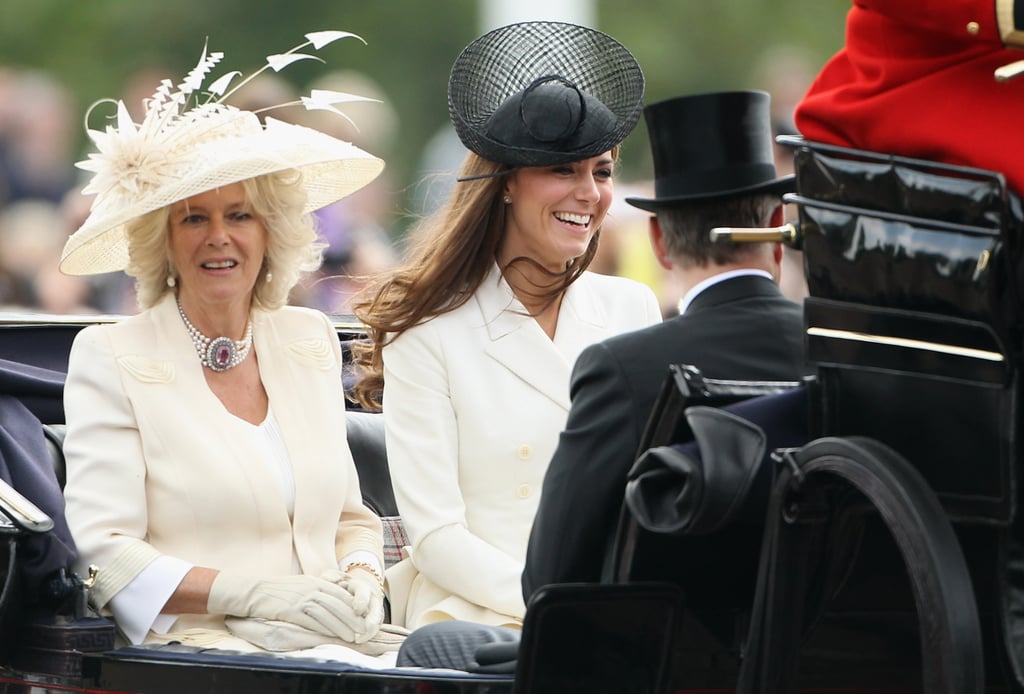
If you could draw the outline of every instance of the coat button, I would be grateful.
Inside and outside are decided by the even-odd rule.
[[[980,31],[980,24],[975,21],[971,21],[966,25],[966,29],[967,33],[973,36],[978,34]]]
[[[525,483],[520,485],[517,489],[517,494],[519,498],[524,499],[528,498],[531,494],[532,491],[530,485]]]
[[[532,448],[528,445],[523,444],[517,450],[517,454],[520,460],[528,460],[532,455]]]

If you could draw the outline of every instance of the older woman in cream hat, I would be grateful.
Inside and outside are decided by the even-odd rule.
[[[330,321],[319,312],[284,305],[303,271],[317,268],[321,250],[310,212],[358,190],[381,173],[383,161],[320,132],[228,106],[226,90],[235,73],[201,87],[222,56],[205,52],[199,64],[177,88],[166,80],[147,103],[142,123],[133,123],[123,103],[115,103],[116,123],[90,134],[99,150],[79,165],[95,174],[84,192],[96,194],[89,218],[67,241],[60,268],[73,275],[123,270],[135,278],[141,313],[116,324],[85,328],[72,347],[65,394],[68,519],[84,565],[99,567],[89,598],[113,618],[128,642],[177,642],[249,650],[281,650],[329,642],[359,647],[375,637],[382,621],[382,533],[379,519],[362,503],[357,475],[345,438],[340,346]],[[350,34],[320,31],[306,36],[315,49]],[[306,103],[322,108],[349,96],[320,93]],[[293,52],[268,58],[269,65],[308,56]]]

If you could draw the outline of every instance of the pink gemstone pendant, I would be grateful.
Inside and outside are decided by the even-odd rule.
[[[223,372],[235,364],[233,362],[235,357],[236,349],[234,342],[226,337],[219,337],[211,342],[207,349],[206,355],[208,364],[211,369],[218,372]]]

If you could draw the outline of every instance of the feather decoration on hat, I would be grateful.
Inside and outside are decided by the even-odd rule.
[[[290,106],[302,106],[309,110],[330,110],[349,120],[336,106],[341,103],[378,100],[339,92],[315,90],[300,99],[251,112],[241,111],[225,102],[238,90],[268,68],[276,72],[299,60],[323,60],[317,56],[299,51],[310,46],[316,51],[342,38],[363,39],[355,34],[342,31],[319,31],[305,34],[306,41],[284,53],[267,56],[265,65],[233,86],[233,82],[242,74],[238,71],[230,71],[210,83],[204,91],[203,85],[210,73],[224,57],[223,52],[209,52],[206,45],[196,65],[176,87],[167,79],[162,81],[152,96],[144,102],[145,114],[140,125],[133,121],[123,101],[108,99],[96,102],[86,113],[86,132],[97,148],[87,159],[76,163],[77,168],[92,172],[94,176],[83,189],[83,194],[97,194],[93,204],[110,204],[123,195],[133,195],[165,184],[182,169],[183,159],[191,156],[189,145],[236,135],[249,129],[261,127],[252,114]],[[115,124],[109,124],[103,131],[88,128],[89,118],[95,108],[104,103],[115,104]],[[203,93],[209,96],[204,102],[200,100]]]

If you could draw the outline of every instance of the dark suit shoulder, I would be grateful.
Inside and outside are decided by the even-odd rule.
[[[693,364],[711,377],[751,380],[798,379],[807,372],[803,356],[803,306],[784,297],[773,282],[765,278],[744,276],[716,284],[697,297],[704,303],[694,302],[686,313],[645,328],[611,337],[589,348],[593,361],[615,360],[626,378],[640,380],[640,389],[656,387],[666,375],[670,364]]]
[[[675,328],[672,324],[675,318],[666,321],[612,336],[590,346],[584,350],[596,352],[603,351],[611,355],[631,354],[638,346],[649,345],[652,341],[674,332]]]

